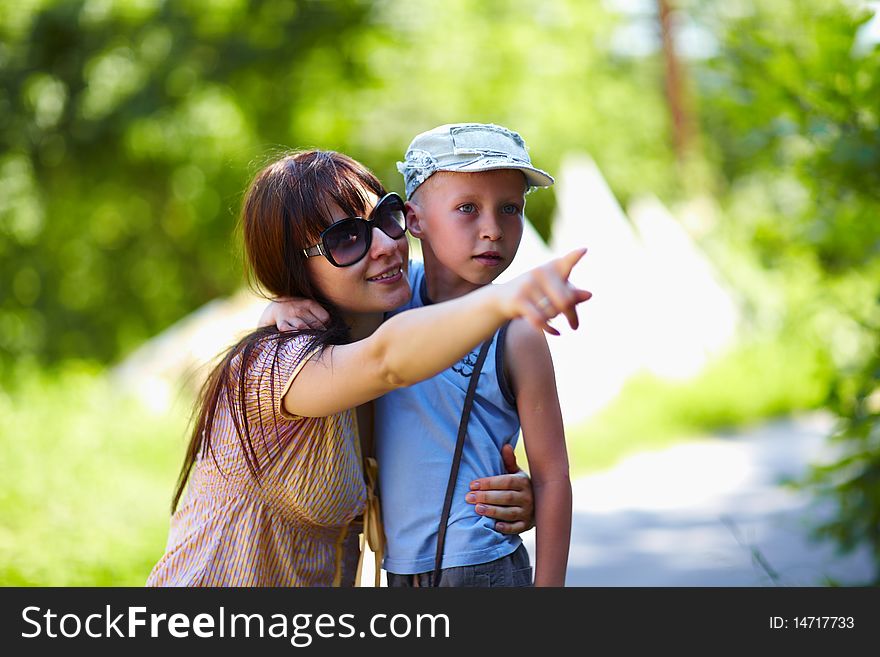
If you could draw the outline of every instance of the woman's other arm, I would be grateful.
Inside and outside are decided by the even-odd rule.
[[[514,450],[508,443],[502,447],[501,453],[507,474],[481,478],[471,482],[470,491],[466,496],[466,501],[475,505],[476,513],[496,520],[495,527],[496,531],[507,534],[520,534],[535,526],[533,486],[529,475],[518,467]]]
[[[270,302],[263,311],[258,323],[258,327],[264,327],[276,325],[279,331],[323,329],[330,320],[330,316],[324,308],[314,300],[303,298],[279,298]]]

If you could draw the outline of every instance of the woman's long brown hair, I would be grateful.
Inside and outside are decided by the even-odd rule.
[[[282,344],[304,334],[310,337],[309,346],[301,353],[310,353],[314,347],[346,343],[349,339],[349,332],[340,310],[311,283],[306,273],[304,249],[318,242],[320,232],[333,221],[328,207],[335,203],[347,216],[364,215],[368,203],[367,192],[382,196],[385,192],[378,179],[364,166],[345,155],[330,151],[311,150],[288,154],[265,167],[256,175],[246,191],[240,218],[249,281],[271,298],[294,297],[313,299],[327,310],[331,318],[326,330],[280,332],[274,327],[265,327],[250,333],[227,351],[205,381],[194,412],[193,430],[171,505],[172,513],[177,508],[196,460],[207,453],[213,456],[212,433],[219,406],[224,401],[229,404],[233,422],[248,470],[258,482],[262,466],[253,445],[251,428],[246,407],[246,377],[257,346],[263,342],[275,343],[274,358],[270,372],[270,390],[274,393],[274,375],[279,349]],[[242,360],[233,374],[233,360],[240,355]]]

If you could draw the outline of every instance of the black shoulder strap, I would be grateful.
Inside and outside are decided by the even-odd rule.
[[[465,400],[460,423],[444,504],[438,531],[437,544],[432,582],[432,586],[438,587],[439,583],[445,539],[450,511],[462,455],[469,419],[475,396],[480,373],[495,335],[483,343],[472,372]]]

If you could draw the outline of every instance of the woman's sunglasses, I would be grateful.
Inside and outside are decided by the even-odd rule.
[[[396,240],[402,238],[406,231],[404,201],[398,194],[391,192],[380,199],[367,219],[360,217],[351,217],[342,219],[332,224],[321,233],[319,243],[302,251],[308,257],[322,255],[332,264],[337,267],[345,267],[355,264],[365,256],[371,247],[373,228],[378,228],[389,237]]]

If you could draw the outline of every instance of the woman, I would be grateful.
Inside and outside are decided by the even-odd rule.
[[[256,330],[233,347],[208,377],[197,411],[197,419],[172,504],[174,511],[166,552],[149,575],[148,586],[328,586],[341,584],[346,541],[354,519],[363,512],[367,495],[357,428],[369,431],[368,417],[354,410],[392,389],[424,380],[452,365],[509,319],[525,315],[537,328],[562,311],[576,328],[575,306],[590,294],[567,286],[567,275],[584,252],[577,251],[504,285],[492,286],[455,300],[399,315],[382,323],[383,313],[402,305],[411,295],[406,274],[408,255],[402,199],[386,192],[370,171],[347,156],[327,151],[306,151],[281,158],[258,173],[246,193],[241,218],[246,255],[252,276],[270,296],[312,298],[331,314],[326,329],[279,333],[274,327]]]

